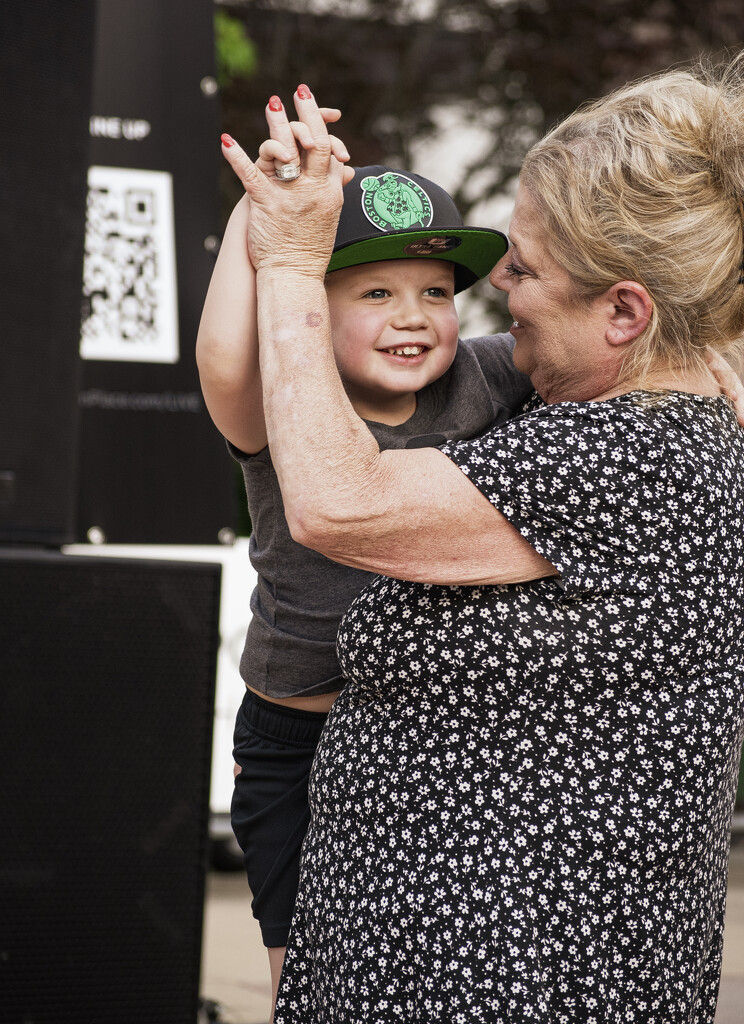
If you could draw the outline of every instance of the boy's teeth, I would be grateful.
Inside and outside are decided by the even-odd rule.
[[[421,354],[424,351],[423,346],[405,346],[405,347],[390,349],[388,350],[390,354],[408,356],[413,356]]]

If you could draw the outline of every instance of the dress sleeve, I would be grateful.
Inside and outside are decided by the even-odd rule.
[[[474,440],[445,445],[442,450],[526,539],[559,570],[567,597],[590,591],[645,590],[651,583],[660,542],[660,459],[641,429],[642,418],[613,403],[562,403],[546,407],[536,396],[528,404],[526,412]]]

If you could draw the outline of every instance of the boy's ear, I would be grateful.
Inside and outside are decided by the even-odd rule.
[[[653,303],[645,287],[637,282],[623,281],[612,286],[606,293],[606,298],[610,308],[608,322],[605,335],[606,340],[610,345],[617,346],[624,345],[636,339],[647,327],[653,311]]]

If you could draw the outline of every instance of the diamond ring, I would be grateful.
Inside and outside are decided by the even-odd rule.
[[[299,164],[288,163],[286,164],[276,164],[275,175],[281,182],[289,182],[298,178],[302,172]]]

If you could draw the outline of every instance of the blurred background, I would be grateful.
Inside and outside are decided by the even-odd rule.
[[[0,120],[0,303],[4,328],[0,372],[0,740],[8,780],[0,792],[0,817],[8,840],[0,849],[0,1019],[11,1024],[136,1020],[161,1024],[195,1020],[201,994],[230,1005],[224,1019],[260,1024],[268,1013],[268,974],[229,822],[232,724],[243,690],[238,668],[254,579],[247,552],[250,529],[240,478],[204,408],[193,354],[200,312],[227,219],[242,190],[220,155],[219,135],[226,130],[252,155],[265,136],[264,106],[273,93],[288,106],[298,83],[307,83],[321,103],[344,111],[337,129],[357,165],[381,163],[421,172],[452,191],[466,223],[507,229],[520,161],[532,143],[575,106],[633,78],[692,62],[716,63],[744,47],[744,4],[737,0],[322,0],[4,0],[0,14],[0,70],[4,99]],[[741,839],[734,848],[720,1022],[744,1024],[744,874]],[[463,336],[504,330],[511,322],[495,292],[483,281],[458,299]],[[744,828],[744,783],[740,780],[735,829]]]
[[[356,165],[384,163],[414,170],[432,178],[452,192],[466,222],[506,229],[517,172],[526,151],[550,126],[581,104],[631,79],[699,59],[714,63],[744,45],[744,6],[736,0],[571,0],[346,0],[249,0],[218,3],[215,17],[222,126],[250,151],[264,139],[263,107],[274,92],[288,105],[298,82],[307,83],[323,104],[341,107],[344,116],[337,127]],[[488,333],[509,323],[487,282],[481,282],[462,305],[463,334]],[[222,217],[239,197],[239,185],[225,165],[220,172]]]

